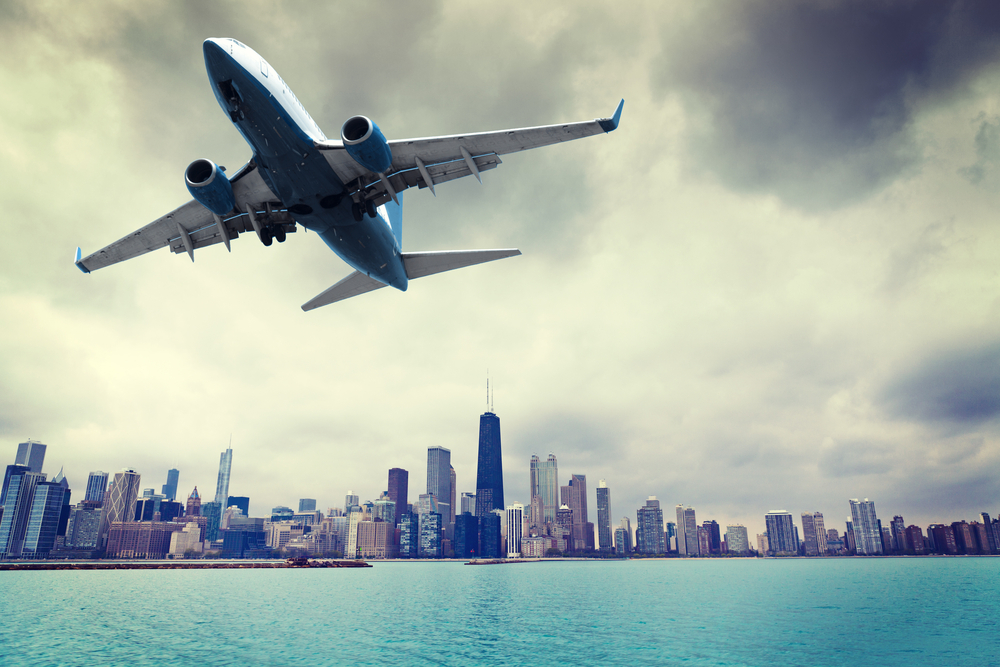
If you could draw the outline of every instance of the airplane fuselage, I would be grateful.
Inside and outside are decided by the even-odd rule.
[[[282,202],[298,224],[317,233],[332,250],[356,270],[401,290],[407,290],[408,280],[401,256],[401,247],[382,208],[374,218],[365,215],[357,222],[352,212],[349,184],[344,184],[324,157],[315,147],[315,142],[327,140],[325,135],[282,79],[264,59],[252,49],[233,39],[208,39],[203,47],[208,76],[217,100],[253,151],[254,161],[267,185]]]

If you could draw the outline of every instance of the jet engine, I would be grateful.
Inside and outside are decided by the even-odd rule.
[[[385,173],[390,169],[392,161],[392,154],[385,137],[376,124],[367,117],[358,115],[348,119],[342,127],[341,136],[346,150],[353,159],[368,170],[377,174]]]
[[[205,159],[198,159],[191,163],[185,171],[185,179],[187,187],[193,198],[214,213],[221,216],[231,211],[235,206],[235,200],[230,181],[222,170],[212,161]]]

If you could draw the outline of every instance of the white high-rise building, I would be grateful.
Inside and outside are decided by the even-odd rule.
[[[507,558],[518,558],[521,554],[521,541],[523,534],[523,505],[519,503],[514,503],[506,506],[506,518]]]
[[[740,524],[727,526],[726,532],[726,542],[728,553],[744,554],[749,553],[750,549],[748,534],[746,527]]]
[[[874,502],[866,498],[862,501],[855,499],[849,500],[851,510],[852,524],[856,545],[856,552],[861,555],[883,554],[881,534],[876,514]]]

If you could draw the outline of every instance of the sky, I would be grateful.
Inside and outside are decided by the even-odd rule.
[[[170,468],[180,469],[180,491],[213,497],[220,453],[233,442],[231,494],[250,496],[252,516],[311,497],[322,507],[342,507],[347,490],[373,500],[387,487],[387,468],[407,468],[411,503],[424,489],[427,447],[450,448],[460,492],[474,492],[479,415],[487,408],[487,376],[502,429],[506,500],[528,503],[529,456],[557,455],[562,484],[574,473],[587,475],[591,521],[596,521],[595,486],[603,478],[611,490],[613,524],[656,495],[670,518],[677,503],[694,506],[698,517],[762,532],[767,511],[824,512],[827,526],[842,529],[850,498],[870,498],[885,521],[895,514],[920,525],[1000,514],[1000,234],[996,223],[1000,174],[1000,8],[987,3],[784,2],[630,3],[628,12],[607,3],[330,2],[321,6],[265,2],[1,2],[0,13],[0,192],[4,237],[0,252],[0,453],[30,438],[47,443],[46,473],[63,468],[78,501],[90,470],[135,469],[158,492]],[[306,313],[299,306],[351,272],[314,234],[299,232],[267,248],[250,235],[188,256],[162,250],[84,276],[72,264],[77,245],[88,255],[189,200],[182,174],[190,161],[206,157],[235,171],[251,153],[209,89],[200,43],[208,37],[236,37],[268,59],[330,138],[353,114],[369,115],[391,140],[605,118],[625,99],[620,129],[612,133],[504,157],[499,169],[404,196],[404,250],[519,247],[523,256],[418,280],[406,293],[386,289]]]

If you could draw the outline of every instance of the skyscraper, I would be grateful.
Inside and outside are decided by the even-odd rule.
[[[403,512],[400,522],[400,535],[399,556],[402,558],[416,558],[419,554],[419,515],[409,512]]]
[[[913,550],[908,543],[906,532],[906,528],[904,520],[901,515],[895,515],[890,524],[892,535],[895,542],[895,547],[898,552],[903,553],[909,553]]]
[[[708,551],[702,551],[702,555],[713,554],[721,554],[721,536],[719,524],[714,520],[703,522],[702,527],[706,532],[708,539]]]
[[[450,450],[443,447],[436,446],[427,448],[427,494],[432,494],[436,498],[439,512],[442,516],[442,523],[448,540],[453,538],[453,525],[451,521],[451,477]]]
[[[799,552],[794,533],[794,527],[792,515],[784,510],[775,510],[765,514],[765,520],[769,552],[773,555],[795,555]]]
[[[583,550],[588,548],[588,542],[592,547],[593,535],[587,535],[588,513],[587,503],[586,480],[585,475],[573,474],[568,485],[560,487],[562,504],[573,510],[573,527],[571,550]]]
[[[457,479],[456,472],[453,466],[450,466],[450,490],[451,492],[449,505],[451,514],[450,521],[454,525],[457,512]]]
[[[299,500],[299,512],[310,512],[316,510],[316,500],[309,498],[304,498]]]
[[[0,558],[17,558],[21,556],[24,544],[35,491],[38,484],[45,482],[45,474],[31,472],[28,465],[15,464],[8,467],[9,476],[3,514],[0,518]]]
[[[479,558],[501,558],[502,538],[501,523],[502,525],[501,511],[490,511],[487,515],[479,517],[480,523],[480,547]]]
[[[455,537],[455,543],[454,550],[456,558],[474,558],[478,556],[479,542],[479,522],[478,518],[470,512],[466,511],[456,516]]]
[[[33,441],[29,439],[26,443],[19,443],[16,456],[15,464],[24,465],[29,467],[31,472],[37,473],[41,473],[47,446],[39,442]]]
[[[809,556],[826,555],[819,549],[818,534],[818,530],[814,521],[814,514],[806,512],[801,514],[801,518],[803,530],[802,531],[805,555]]]
[[[135,513],[135,507],[139,492],[140,476],[135,470],[126,469],[115,473],[104,499],[102,514],[101,535],[102,539],[106,538],[109,529],[112,523],[132,521]]]
[[[249,497],[229,496],[226,503],[226,508],[235,506],[240,508],[244,516],[249,517],[249,503],[250,499]]]
[[[101,471],[94,471],[89,474],[84,500],[89,502],[102,503],[108,486],[108,473]]]
[[[348,491],[345,497],[345,508],[344,506],[345,515],[349,515],[351,507],[359,505],[359,497],[356,493],[355,495],[352,490],[348,490]]]
[[[666,552],[665,537],[662,509],[658,500],[655,496],[651,496],[646,500],[646,505],[637,510],[636,544],[636,552],[650,554],[661,554]]]
[[[434,511],[429,513],[423,513],[419,515],[419,554],[421,558],[442,558],[441,541],[443,527],[442,514]]]
[[[219,504],[221,514],[221,509],[227,500],[229,495],[229,488],[232,459],[232,448],[227,448],[220,456],[220,462],[215,499],[215,502]]]
[[[631,526],[628,517],[623,517],[618,528],[615,531],[615,552],[619,555],[626,555],[632,552]]]
[[[867,499],[861,501],[854,499],[849,500],[850,505],[856,552],[861,555],[883,554],[881,531],[876,514],[874,502]]]
[[[388,472],[388,482],[387,491],[389,498],[395,503],[396,513],[396,523],[399,524],[403,516],[406,512],[406,507],[408,499],[408,471],[400,468],[391,468]]]
[[[820,555],[827,555],[829,548],[827,542],[827,533],[825,527],[825,522],[823,514],[820,512],[815,512],[813,515],[813,519],[817,535],[817,544]]]
[[[11,464],[6,466],[2,489],[0,492],[0,509],[5,505],[10,483],[13,475],[19,475],[31,471],[29,466],[20,464]]]
[[[461,493],[461,513],[465,513],[467,512],[475,516],[476,513],[476,495],[466,492]]]
[[[520,503],[514,503],[506,507],[507,558],[518,558],[521,554],[521,543],[523,528],[523,505]]]
[[[747,529],[743,526],[738,524],[727,526],[726,538],[727,548],[729,553],[740,554],[749,554],[750,548]]]
[[[201,500],[196,486],[192,492],[189,496],[186,505],[186,516],[201,516]]]
[[[385,491],[378,500],[374,501],[373,508],[373,520],[381,520],[382,522],[389,523],[394,528],[396,524],[396,505]]]
[[[69,492],[61,481],[38,483],[34,491],[21,556],[28,558],[45,558],[54,547],[66,496]]]
[[[476,515],[481,518],[490,514],[495,510],[505,511],[503,484],[500,421],[496,414],[489,409],[480,418],[476,497]],[[481,534],[484,529],[481,524]]]
[[[176,499],[176,496],[179,479],[179,469],[170,469],[167,474],[167,482],[162,486],[161,493],[166,499],[172,501]]]
[[[687,555],[694,556],[700,555],[700,549],[698,541],[696,515],[695,510],[690,506],[686,508],[679,504],[676,507],[677,531],[677,543],[678,553],[683,556]]]
[[[609,552],[613,550],[612,537],[610,519],[610,491],[607,487],[605,480],[601,479],[596,491],[597,495],[598,526],[599,544],[600,550]]]
[[[542,463],[537,455],[532,455],[529,468],[529,488],[531,497],[541,496],[543,505],[543,523],[555,524],[556,512],[560,504],[558,477],[558,467],[557,460],[554,454],[549,454],[548,459]]]

